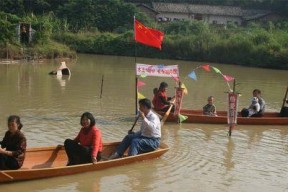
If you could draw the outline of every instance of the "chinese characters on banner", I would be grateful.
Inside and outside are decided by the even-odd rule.
[[[136,75],[152,76],[165,77],[171,77],[175,78],[179,77],[179,72],[178,65],[171,65],[167,66],[161,65],[157,65],[139,64],[137,62],[136,67]]]
[[[229,125],[236,124],[237,124],[237,115],[238,99],[238,94],[232,93],[228,93],[228,107],[227,120]]]
[[[175,105],[174,116],[178,116],[180,114],[180,110],[182,105],[183,92],[184,88],[176,88],[175,99]]]

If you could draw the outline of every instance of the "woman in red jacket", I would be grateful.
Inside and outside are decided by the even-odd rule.
[[[165,112],[169,109],[170,105],[172,105],[174,104],[170,101],[175,97],[167,97],[166,93],[168,88],[168,84],[165,82],[161,82],[157,93],[155,94],[152,102],[154,106],[154,109],[159,111],[163,111]],[[173,106],[172,111],[174,111],[174,107]]]
[[[101,131],[97,128],[95,124],[96,124],[95,119],[91,113],[87,112],[86,112],[82,114],[81,118],[80,123],[82,127],[76,138],[73,140],[70,139],[66,139],[64,143],[65,150],[68,157],[68,162],[67,166],[80,164],[91,163],[95,164],[96,162],[101,160],[101,154],[103,147]]]

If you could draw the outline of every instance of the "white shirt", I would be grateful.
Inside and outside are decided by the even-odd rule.
[[[140,130],[141,136],[147,137],[160,138],[161,138],[161,125],[159,117],[153,112],[150,109],[150,111],[143,120],[141,125]]]

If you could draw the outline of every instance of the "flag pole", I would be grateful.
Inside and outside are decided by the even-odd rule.
[[[137,116],[138,112],[138,78],[136,73],[135,80],[135,113]],[[137,49],[136,42],[135,40],[134,47],[134,58],[135,66],[136,68],[137,60]],[[134,41],[136,37],[134,36],[136,35],[135,32],[135,15],[133,18],[134,37]]]

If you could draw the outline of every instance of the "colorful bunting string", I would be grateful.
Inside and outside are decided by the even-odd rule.
[[[201,65],[196,67],[192,72],[188,74],[188,78],[189,77],[194,80],[197,80],[197,77],[195,71],[196,69],[201,68],[208,72],[210,72],[212,67],[213,71],[214,69],[214,72],[220,74],[227,83],[229,89],[231,92],[231,90],[230,86],[228,82],[231,81],[233,81],[235,78],[231,76],[227,75],[225,75],[217,68],[213,66],[211,66],[207,64],[205,65]]]

